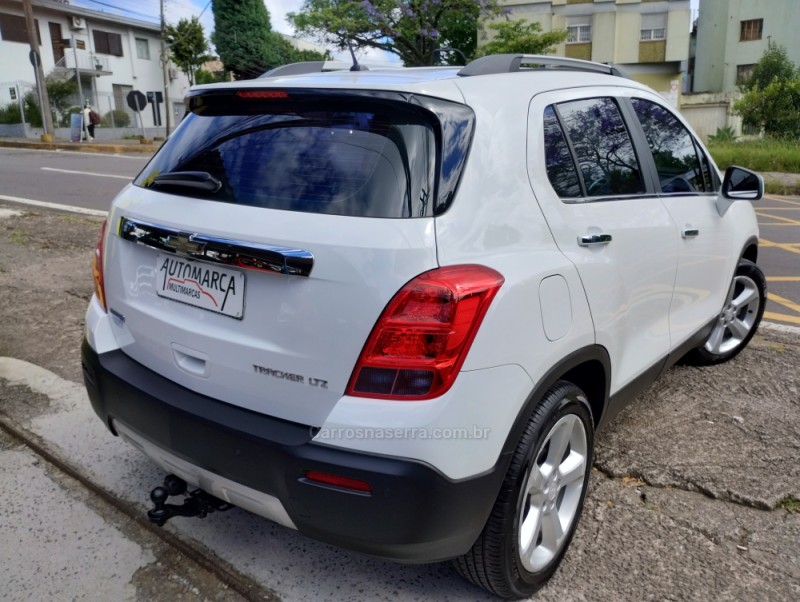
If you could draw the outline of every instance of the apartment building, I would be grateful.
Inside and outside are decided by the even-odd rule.
[[[504,0],[512,19],[523,19],[540,22],[543,30],[567,29],[569,38],[555,50],[557,55],[606,63],[612,62],[625,68],[633,78],[654,88],[676,104],[683,74],[687,71],[691,14],[689,0]]]
[[[784,46],[787,50],[790,59],[796,64],[800,64],[800,45],[798,41],[800,34],[800,3],[796,0],[701,0],[699,10],[696,50],[692,88],[693,92],[732,93],[749,78],[753,68],[767,49],[770,42]]]
[[[51,0],[32,0],[39,51],[45,76],[79,80],[81,92],[75,96],[75,105],[88,99],[102,115],[114,109],[130,112],[126,100],[127,93],[135,89],[145,94],[148,104],[141,113],[145,127],[163,127],[166,122],[166,111],[173,111],[173,124],[184,114],[183,99],[190,86],[185,74],[170,64],[168,68],[170,107],[165,106],[163,74],[160,59],[160,25],[73,6]],[[29,90],[35,90],[34,68],[29,60],[30,49],[21,0],[0,0],[0,106],[16,102]]]

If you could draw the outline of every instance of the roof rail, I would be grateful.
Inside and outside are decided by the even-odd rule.
[[[542,55],[512,54],[499,54],[497,55],[489,55],[472,61],[458,72],[458,76],[469,76],[495,74],[538,69],[558,69],[594,72],[629,78],[625,72],[616,66],[594,62],[575,59]]]
[[[340,61],[332,61],[313,61],[299,62],[287,64],[274,68],[260,75],[258,79],[270,77],[281,76],[299,75],[332,71],[350,70],[351,64]]]

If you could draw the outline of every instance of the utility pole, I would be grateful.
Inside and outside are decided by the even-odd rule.
[[[166,122],[165,121],[166,137],[170,135],[172,124],[172,110],[169,97],[169,86],[168,63],[168,58],[166,40],[166,26],[164,12],[164,0],[160,0],[161,36],[161,56],[163,76],[164,96],[164,102]]]
[[[23,7],[25,15],[26,25],[31,52],[30,57],[35,70],[36,82],[39,93],[44,131],[42,139],[46,139],[51,140],[54,133],[51,109],[45,83],[44,74],[38,49],[38,40],[36,34],[36,30],[31,3],[31,0],[23,0]]]

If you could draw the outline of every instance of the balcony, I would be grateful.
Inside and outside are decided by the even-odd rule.
[[[82,76],[90,75],[93,76],[101,76],[112,75],[113,71],[110,70],[108,58],[91,54],[84,50],[73,51],[72,49],[65,49],[65,55],[54,67],[52,72],[56,74],[60,74],[68,78],[74,76],[76,69],[76,58],[77,60],[77,71]]]

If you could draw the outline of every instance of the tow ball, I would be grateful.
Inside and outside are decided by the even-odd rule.
[[[205,518],[209,514],[216,511],[228,511],[233,505],[207,493],[199,489],[187,493],[187,482],[174,475],[170,474],[165,477],[163,485],[155,488],[150,492],[150,498],[154,506],[147,514],[150,521],[161,527],[171,518],[177,516]],[[168,497],[182,495],[187,496],[181,505],[166,503]]]

